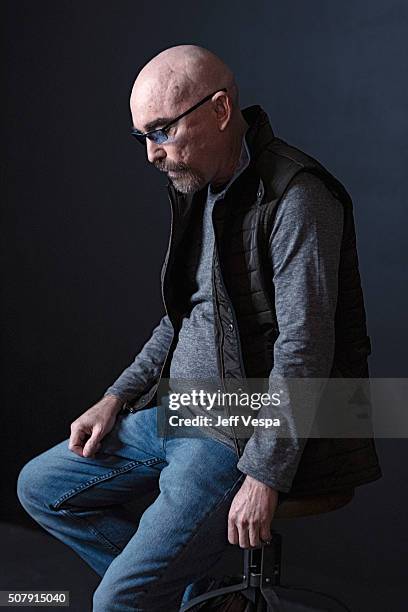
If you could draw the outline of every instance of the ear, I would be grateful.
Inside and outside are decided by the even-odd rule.
[[[216,120],[220,131],[224,131],[228,125],[231,117],[232,112],[232,108],[230,98],[227,92],[221,92],[216,93],[212,99],[213,106],[216,114]]]

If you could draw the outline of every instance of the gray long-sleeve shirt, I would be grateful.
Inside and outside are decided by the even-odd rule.
[[[274,366],[271,374],[291,378],[328,378],[330,371],[334,348],[334,316],[336,307],[339,259],[343,222],[342,204],[332,196],[320,179],[308,173],[300,173],[293,181],[278,205],[269,244],[275,290],[275,306],[279,329],[279,334],[274,347]],[[201,258],[201,266],[197,278],[199,300],[191,300],[192,309],[186,320],[182,341],[175,351],[176,361],[170,365],[173,374],[189,373],[184,378],[211,378],[214,374],[215,355],[206,356],[207,346],[212,346],[214,313],[209,291],[199,292],[205,287],[211,267],[212,258],[206,251]],[[260,427],[256,427],[237,465],[241,471],[280,491],[288,492],[294,477],[305,442],[295,437],[274,437]],[[173,329],[166,314],[135,360],[105,392],[129,400],[143,392],[146,383],[159,373],[173,336]],[[209,211],[214,202],[209,191],[206,213],[203,217],[203,237],[203,248],[213,248]],[[208,433],[233,446],[232,433],[229,429],[209,428]],[[243,141],[240,163],[227,188],[249,160],[249,152]],[[205,314],[192,325],[194,308]]]
[[[184,314],[178,339],[178,343],[173,355],[170,370],[170,379],[213,380],[221,384],[218,370],[214,329],[214,316],[212,294],[212,265],[214,246],[214,233],[212,221],[212,211],[217,200],[222,200],[230,186],[249,164],[250,154],[244,137],[240,157],[233,176],[225,187],[221,191],[214,193],[209,185],[202,217],[195,227],[191,228],[189,247],[185,255],[185,285],[190,298],[190,310]],[[169,384],[174,391],[178,386]]]
[[[170,366],[170,377],[169,386],[172,393],[188,393],[192,387],[208,391],[222,390],[222,385],[217,360],[214,327],[214,312],[212,292],[212,264],[215,245],[212,212],[215,204],[219,199],[221,207],[226,193],[232,184],[248,165],[250,160],[250,153],[244,136],[242,143],[240,155],[233,175],[226,185],[215,193],[208,184],[206,201],[201,217],[189,231],[189,244],[183,253],[184,263],[184,290],[189,297],[189,308],[183,317],[177,343]],[[208,435],[234,448],[233,431],[230,425],[196,427],[190,431],[183,428],[182,435]],[[183,409],[183,417],[208,417],[209,413],[204,406],[191,403]],[[225,411],[213,405],[212,416],[217,409],[217,415],[226,416]],[[177,436],[178,427],[171,432]],[[224,231],[223,223],[221,223],[220,234]]]

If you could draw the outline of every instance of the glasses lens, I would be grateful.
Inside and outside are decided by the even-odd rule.
[[[162,130],[156,130],[150,134],[146,137],[156,144],[161,144],[167,140],[167,134]]]
[[[144,134],[135,130],[134,129],[131,133],[138,141],[140,143],[144,146],[146,146],[146,138],[147,138],[156,144],[161,144],[168,140],[168,137],[165,131],[159,129],[147,134],[147,135]]]

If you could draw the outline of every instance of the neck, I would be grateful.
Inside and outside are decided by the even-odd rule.
[[[237,128],[233,130],[231,140],[227,149],[227,152],[225,156],[225,163],[219,170],[210,183],[212,192],[216,193],[222,190],[228,183],[233,176],[238,165],[241,153],[243,138],[245,133],[249,126],[245,120],[241,115]]]

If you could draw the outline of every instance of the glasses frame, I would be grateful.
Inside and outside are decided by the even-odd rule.
[[[155,129],[144,133],[134,128],[131,129],[131,135],[135,137],[141,145],[146,146],[146,138],[158,144],[163,144],[168,140],[168,136],[166,132],[167,129],[182,118],[194,111],[220,91],[226,92],[228,88],[220,88],[205,97],[179,116],[173,119],[161,128]]]

